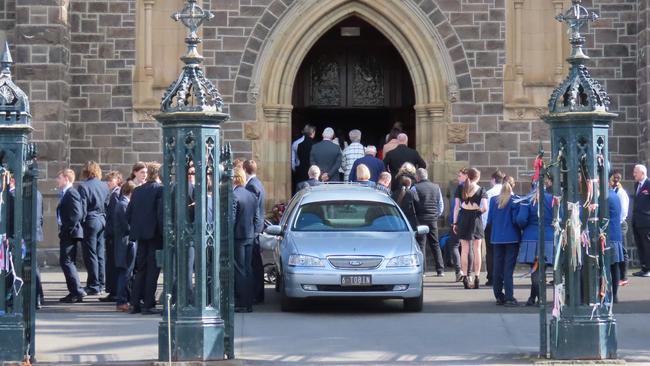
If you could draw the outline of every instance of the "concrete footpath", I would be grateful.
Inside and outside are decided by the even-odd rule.
[[[267,301],[249,314],[236,314],[236,356],[247,365],[433,365],[526,364],[537,363],[539,328],[538,308],[507,308],[495,306],[491,289],[465,290],[448,275],[444,278],[426,277],[425,306],[423,313],[410,314],[402,312],[401,301],[321,301],[309,303],[303,312],[282,314],[279,309],[279,298],[272,288],[267,288]],[[114,304],[100,303],[96,297],[88,297],[84,303],[71,305],[58,303],[57,299],[65,294],[63,276],[58,272],[44,272],[43,276],[47,304],[37,315],[37,364],[67,365],[72,364],[131,364],[135,361],[151,361],[157,359],[157,331],[160,316],[131,315],[114,312]],[[632,284],[620,290],[621,303],[614,309],[618,325],[619,356],[631,364],[650,364],[650,279],[632,277]],[[517,278],[515,296],[524,302],[528,294],[529,279]]]

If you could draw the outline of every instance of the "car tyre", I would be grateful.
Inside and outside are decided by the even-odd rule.
[[[404,298],[404,311],[407,312],[421,312],[423,308],[423,288],[420,294],[420,296],[412,298]]]
[[[297,311],[301,309],[301,304],[300,300],[287,296],[285,287],[285,283],[282,276],[280,282],[281,310],[283,312],[293,312]]]

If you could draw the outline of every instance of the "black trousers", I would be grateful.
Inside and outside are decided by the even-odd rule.
[[[260,303],[264,302],[265,295],[264,276],[264,267],[261,254],[261,250],[258,239],[256,237],[252,250],[252,257],[251,261],[252,269],[252,275],[254,283],[254,303]]]
[[[139,240],[137,244],[137,249],[135,265],[136,270],[135,277],[132,300],[132,306],[137,309],[140,305],[142,299],[144,308],[148,309],[155,307],[156,301],[155,295],[160,269],[156,264],[155,255],[156,250],[161,248],[161,239],[155,239],[151,240]]]
[[[635,241],[637,248],[638,252],[638,256],[641,263],[641,267],[643,271],[650,271],[650,227],[641,227],[633,226],[633,230]]]
[[[105,288],[106,292],[115,297],[117,289],[116,287],[117,273],[117,269],[115,265],[115,261],[114,244],[112,235],[105,235]]]
[[[130,285],[135,265],[136,255],[136,243],[130,242],[128,246],[126,260],[126,267],[115,267],[115,296],[117,305],[120,305],[128,303],[131,296],[132,289]]]
[[[82,250],[84,262],[88,274],[87,283],[87,287],[94,290],[99,291],[103,290],[105,283],[105,253],[104,230],[104,221],[98,218],[88,218],[84,223],[83,228],[84,234],[84,238],[82,242]]]
[[[491,244],[490,238],[491,234],[491,225],[487,225],[485,229],[484,238],[486,245],[486,263],[487,277],[487,281],[492,282],[493,278],[494,264],[494,253],[493,248]]]
[[[235,285],[235,306],[237,307],[252,308],[255,293],[253,277],[252,263],[253,239],[235,239],[234,248]]]
[[[75,264],[77,253],[77,246],[81,239],[62,239],[60,242],[60,253],[59,262],[66,281],[67,288],[70,294],[78,296],[83,293],[77,269]]]
[[[427,225],[429,228],[429,233],[425,235],[421,235],[417,238],[421,249],[425,255],[425,271],[426,269],[426,256],[427,248],[432,253],[436,272],[444,272],[444,262],[442,252],[440,247],[437,223],[437,219],[428,219],[418,218],[421,225]]]

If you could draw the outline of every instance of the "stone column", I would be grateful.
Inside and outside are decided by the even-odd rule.
[[[67,71],[69,67],[70,43],[69,0],[41,0],[36,7],[33,0],[16,0],[16,25],[14,39],[9,42],[16,45],[16,49],[13,53],[16,64],[14,75],[19,85],[27,94],[31,103],[34,130],[31,140],[37,144],[39,153],[41,185],[44,198],[44,236],[51,242],[56,242],[57,232],[55,214],[57,199],[56,192],[51,188],[55,187],[55,174],[69,164],[69,126],[67,121],[69,90]],[[52,254],[52,258],[47,262],[57,263],[58,249],[47,249],[40,252],[39,256]]]
[[[291,117],[292,105],[263,105],[266,131],[265,136],[265,154],[261,158],[263,162],[263,176],[268,177],[267,198],[272,202],[287,202],[291,196],[291,166],[290,162],[291,154]]]

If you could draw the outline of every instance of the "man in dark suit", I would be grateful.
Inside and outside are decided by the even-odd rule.
[[[255,217],[254,227],[255,233],[255,239],[252,252],[252,265],[254,285],[255,290],[254,295],[254,303],[260,303],[264,302],[264,267],[261,254],[261,249],[259,243],[259,235],[264,231],[265,205],[265,190],[262,182],[257,176],[257,163],[253,160],[246,160],[243,165],[247,178],[246,189],[253,193],[257,201],[257,213]]]
[[[235,277],[235,312],[251,312],[255,294],[255,288],[253,280],[252,265],[252,251],[255,235],[255,223],[258,219],[258,204],[255,195],[245,188],[246,180],[245,171],[241,168],[235,168],[234,173],[233,186],[234,184],[233,201],[234,231],[234,243],[235,251],[234,255]]]
[[[339,169],[342,163],[342,153],[339,145],[332,142],[334,135],[333,129],[328,127],[322,132],[323,140],[312,147],[310,154],[310,165],[317,165],[320,169],[322,174],[320,179],[324,182],[331,181],[339,181],[340,179]]]
[[[80,196],[82,205],[83,215],[82,221],[84,236],[82,243],[82,253],[88,276],[85,290],[88,295],[101,295],[105,286],[105,253],[104,230],[106,221],[105,212],[105,203],[109,194],[108,188],[106,184],[100,180],[102,177],[102,172],[99,164],[93,161],[86,162],[81,176],[86,180],[80,182],[78,189]]]
[[[426,162],[424,161],[416,150],[408,147],[408,135],[401,133],[397,136],[398,146],[386,154],[384,158],[384,162],[389,172],[395,177],[402,165],[406,162],[413,164],[417,168],[426,168]]]
[[[632,274],[639,277],[650,277],[650,181],[647,177],[647,168],[643,165],[635,165],[633,173],[635,181],[635,192],[633,202],[633,211],[632,224],[635,241],[638,250],[638,254],[641,264],[641,270]]]
[[[129,288],[128,283],[134,268],[135,262],[136,244],[128,238],[130,229],[126,214],[127,209],[132,193],[136,186],[133,181],[128,181],[121,186],[120,194],[112,212],[112,226],[114,242],[114,262],[116,269],[115,294],[116,310],[122,312],[129,312],[129,307],[128,303],[129,297]]]
[[[311,125],[307,125],[303,131],[304,139],[301,143],[298,144],[297,150],[297,154],[299,162],[295,173],[296,177],[296,181],[298,184],[309,179],[308,175],[308,171],[311,165],[310,162],[310,155],[312,147],[315,143],[314,139],[316,131],[315,127]]]
[[[60,200],[57,209],[57,219],[59,228],[60,250],[60,255],[59,262],[65,277],[68,291],[68,295],[60,299],[61,302],[70,303],[82,302],[86,293],[81,285],[75,263],[76,259],[77,245],[84,237],[81,221],[83,216],[83,210],[80,196],[78,192],[72,185],[75,179],[75,173],[70,169],[64,169],[57,174],[57,184],[60,191]]]
[[[305,188],[311,187],[312,186],[316,186],[320,184],[319,178],[321,173],[319,167],[316,165],[312,165],[309,169],[308,173],[309,179],[305,181],[299,183],[296,188],[298,192],[299,191]]]
[[[349,177],[349,181],[354,182],[357,180],[356,173],[356,169],[358,165],[363,164],[367,166],[371,174],[370,181],[377,183],[380,174],[386,170],[385,165],[383,161],[375,157],[377,151],[376,147],[372,145],[368,145],[364,150],[365,155],[354,162],[351,169]]]
[[[156,265],[155,254],[156,250],[161,249],[163,244],[162,231],[163,224],[162,215],[162,204],[163,187],[160,182],[159,177],[160,163],[149,163],[147,167],[147,182],[134,190],[126,212],[126,216],[130,229],[130,239],[137,242],[137,250],[135,266],[136,270],[135,279],[131,302],[132,308],[130,313],[155,314],[160,312],[155,309],[155,294],[160,268]],[[143,299],[143,309],[139,301]]]
[[[112,221],[113,219],[113,212],[120,196],[120,189],[123,179],[121,174],[117,171],[110,171],[105,175],[104,180],[108,186],[109,194],[105,203],[106,223],[104,233],[106,256],[106,270],[105,272],[107,296],[99,299],[101,302],[112,302],[116,301],[116,283],[117,269],[115,265],[115,251]]]
[[[418,241],[423,252],[426,253],[427,246],[432,251],[437,274],[439,277],[444,276],[444,263],[442,253],[439,242],[437,221],[444,210],[444,203],[440,187],[436,184],[428,180],[428,173],[426,169],[422,168],[418,168],[416,172],[416,179],[415,190],[419,199],[416,204],[416,211],[418,222],[422,225],[427,225],[429,228],[429,234],[418,236]]]

